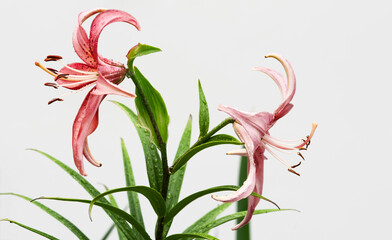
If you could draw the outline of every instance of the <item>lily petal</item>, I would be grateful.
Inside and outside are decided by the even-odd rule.
[[[287,83],[287,87],[285,97],[282,101],[278,108],[275,110],[274,114],[276,118],[280,118],[287,114],[288,112],[292,107],[287,108],[287,105],[290,103],[294,96],[296,89],[296,78],[293,69],[288,61],[283,56],[276,54],[270,54],[266,56],[266,58],[271,57],[276,59],[282,64],[284,68],[286,73]]]
[[[248,175],[242,186],[236,191],[228,195],[224,196],[211,196],[216,200],[223,202],[232,202],[240,200],[249,196],[254,190],[256,182],[256,164],[254,160],[252,149],[253,149],[253,142],[247,132],[241,125],[237,124],[235,127],[236,133],[245,144],[245,147],[248,153]]]
[[[112,10],[107,10],[103,12],[96,16],[91,25],[90,32],[90,41],[89,45],[95,59],[97,60],[98,58],[97,45],[98,47],[98,39],[104,27],[111,23],[118,22],[125,22],[130,24],[134,26],[139,30],[140,30],[140,26],[136,19],[131,15],[125,12],[118,10],[114,10],[110,9]]]
[[[137,96],[133,94],[126,91],[114,84],[107,80],[101,75],[100,75],[97,80],[95,89],[94,90],[94,94],[97,95],[101,95],[114,94],[122,96],[133,98]]]
[[[85,11],[80,13],[78,19],[78,23],[75,28],[73,34],[73,44],[75,51],[80,58],[87,64],[93,67],[96,67],[97,63],[96,59],[94,59],[92,49],[91,51],[89,40],[87,35],[86,32],[82,26],[82,24],[85,20],[94,15],[100,12],[102,12],[106,10],[104,9],[93,9],[95,10]]]
[[[264,73],[266,74],[273,79],[279,88],[280,92],[281,92],[282,100],[284,100],[286,95],[287,89],[287,81],[281,74],[274,70],[269,68],[261,67],[254,67],[253,70],[259,71]]]
[[[98,119],[97,115],[100,104],[106,95],[96,95],[91,93],[95,90],[93,88],[87,95],[82,104],[75,119],[73,126],[73,132],[72,141],[73,153],[75,164],[79,171],[81,175],[87,175],[84,169],[83,160],[84,151],[87,138],[95,129],[98,123]]]
[[[61,74],[66,74],[80,76],[90,76],[83,73],[81,72],[89,72],[94,73],[94,72],[98,74],[96,70],[88,65],[83,63],[71,63],[64,67],[58,72]],[[73,80],[68,80],[60,78],[56,80],[57,83],[64,87],[72,90],[76,90],[81,88],[95,81],[96,81],[96,79],[92,79],[89,81],[81,81],[77,82]],[[94,76],[89,75],[92,77]]]

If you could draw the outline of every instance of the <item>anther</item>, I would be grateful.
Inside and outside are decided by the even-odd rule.
[[[44,61],[46,62],[51,61],[57,61],[62,59],[62,57],[57,55],[48,55],[45,59]]]
[[[291,166],[291,168],[295,168],[301,165],[301,162],[298,163],[298,164]]]
[[[304,161],[305,159],[301,153],[299,152],[296,154],[299,155]]]
[[[48,83],[43,84],[46,86],[52,87],[56,89],[58,89],[59,86],[57,85],[59,84],[53,83],[48,82]]]
[[[47,68],[47,69],[55,74],[59,73],[58,72],[58,70],[51,68]]]
[[[54,102],[59,101],[63,101],[63,99],[59,98],[55,98],[51,100],[48,102],[48,105],[52,104]]]
[[[291,169],[288,169],[288,171],[297,175],[298,176],[300,176],[300,174]]]
[[[68,74],[59,74],[55,77],[54,81],[55,79],[55,81],[61,78],[64,79],[68,79],[66,78],[70,75]]]

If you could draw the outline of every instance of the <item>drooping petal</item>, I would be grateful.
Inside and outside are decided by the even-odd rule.
[[[237,124],[235,127],[236,132],[242,142],[244,142],[246,150],[248,154],[248,175],[242,186],[236,191],[228,195],[224,196],[211,196],[216,200],[223,202],[233,202],[238,201],[249,196],[254,190],[256,182],[256,165],[254,157],[254,150],[253,142],[251,138],[246,131],[241,125]]]
[[[257,194],[262,195],[263,186],[264,164],[264,149],[262,148],[258,148],[254,154],[254,157],[256,165],[256,182],[254,190]],[[248,206],[247,213],[243,220],[238,224],[234,227],[233,226],[232,230],[236,230],[242,227],[248,223],[251,219],[253,216],[254,211],[260,200],[260,198],[256,197],[250,195],[248,199]]]
[[[90,32],[90,41],[89,45],[91,50],[92,50],[93,54],[95,60],[98,60],[98,54],[97,50],[98,46],[98,39],[104,27],[111,23],[118,22],[125,22],[130,24],[134,26],[139,30],[140,30],[140,26],[136,19],[131,15],[125,12],[118,10],[107,10],[103,12],[96,16],[91,25]]]
[[[99,95],[115,94],[118,95],[127,97],[131,97],[133,98],[137,96],[133,94],[126,91],[114,84],[107,80],[101,75],[100,75],[97,80],[95,89],[94,90],[94,94]]]
[[[106,95],[96,95],[91,93],[95,90],[93,88],[87,95],[82,104],[75,119],[73,126],[72,141],[73,152],[74,160],[76,166],[81,174],[85,176],[87,175],[84,169],[83,161],[83,157],[85,149],[85,145],[88,135],[92,133],[95,129],[98,123],[98,119],[97,115],[100,103],[101,103],[105,96]]]
[[[80,13],[78,18],[78,22],[74,30],[73,35],[73,44],[75,51],[80,58],[87,64],[92,67],[96,67],[97,63],[98,62],[94,59],[92,49],[91,51],[89,40],[86,32],[82,26],[82,24],[85,20],[94,15],[100,12],[105,11],[105,9],[93,9],[95,10],[85,11]]]
[[[288,103],[289,105],[294,96],[296,88],[296,78],[293,69],[288,61],[283,56],[276,54],[270,54],[266,56],[266,58],[271,57],[272,57],[276,59],[282,64],[284,68],[286,73],[287,83],[287,87],[285,97],[282,101],[278,108],[275,110],[274,114],[277,119],[282,117],[293,107],[287,107]]]
[[[95,81],[96,81],[96,75],[83,73],[83,72],[94,73],[98,74],[96,70],[88,65],[83,63],[71,63],[64,67],[59,71],[60,74],[64,74],[75,75],[82,77],[86,77],[86,80],[76,81],[68,80],[59,78],[56,81],[58,84],[64,87],[72,90],[76,90],[88,85],[89,84]],[[91,80],[88,80],[87,76],[91,78]]]

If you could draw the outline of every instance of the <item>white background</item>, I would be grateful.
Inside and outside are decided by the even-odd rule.
[[[251,71],[251,67],[262,66],[283,70],[276,60],[262,57],[271,52],[281,53],[292,63],[297,77],[297,93],[293,100],[295,108],[271,129],[271,134],[276,137],[294,139],[307,135],[313,121],[317,121],[319,126],[304,162],[298,170],[302,177],[288,173],[285,167],[272,157],[266,162],[264,195],[274,200],[283,208],[295,208],[302,212],[282,212],[255,216],[251,223],[253,239],[391,239],[391,168],[391,79],[391,7],[388,1],[305,1],[273,0],[213,1],[209,0],[179,1],[170,0],[162,1],[80,1],[1,1],[0,59],[1,81],[0,108],[0,192],[17,192],[31,197],[54,196],[81,198],[90,197],[73,179],[46,158],[25,148],[35,148],[48,152],[74,168],[71,147],[71,129],[73,120],[86,92],[64,97],[65,101],[47,105],[47,101],[68,91],[64,89],[58,90],[42,86],[52,78],[33,65],[36,60],[42,61],[49,54],[60,54],[68,64],[79,60],[72,47],[71,36],[79,12],[99,7],[121,9],[134,15],[142,25],[141,33],[125,23],[112,24],[104,30],[100,39],[99,50],[102,55],[125,63],[127,51],[138,42],[160,47],[164,52],[137,59],[136,64],[164,97],[170,116],[169,159],[173,158],[181,134],[189,114],[194,116],[192,143],[198,138],[197,118],[198,108],[197,79],[200,78],[210,107],[211,127],[228,116],[215,110],[220,103],[236,107],[245,111],[273,111],[280,101],[280,94],[273,81],[259,72]],[[135,109],[132,99],[109,97],[101,104],[99,128],[89,139],[93,155],[104,164],[102,168],[95,168],[86,163],[89,181],[102,190],[101,182],[112,188],[124,186],[120,145],[120,136],[125,139],[132,161],[137,183],[141,185],[148,185],[141,147],[135,130],[123,112],[107,100],[116,99]],[[189,163],[181,197],[212,186],[237,183],[238,158],[224,155],[232,146],[211,149],[199,154]],[[0,196],[0,218],[9,218],[48,232],[61,239],[75,239],[71,232],[40,209],[24,200],[10,196]],[[78,225],[92,239],[99,239],[111,222],[99,208],[94,209],[92,224],[88,218],[86,205],[45,201],[44,203],[63,214]],[[206,196],[186,208],[173,223],[172,233],[180,232],[219,203]],[[0,239],[42,239],[36,235],[13,224],[0,221]],[[210,232],[221,239],[235,239],[231,229],[235,222],[230,222]],[[156,216],[143,198],[143,209],[149,234],[153,232]],[[120,86],[133,92],[135,87],[127,81]],[[121,207],[126,204],[125,194],[117,194]],[[283,157],[295,164],[298,159],[292,155]],[[272,208],[270,204],[261,201],[258,208]],[[234,134],[228,126],[224,132]],[[234,212],[233,207],[225,213]]]

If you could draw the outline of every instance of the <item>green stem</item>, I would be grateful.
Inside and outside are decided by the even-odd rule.
[[[167,158],[166,145],[163,141],[151,107],[148,102],[141,86],[138,80],[135,75],[133,67],[133,60],[128,64],[129,68],[127,74],[134,82],[135,86],[138,90],[138,96],[141,100],[143,104],[146,108],[148,114],[154,129],[153,129],[156,135],[159,146],[159,149],[161,153],[162,167],[163,174],[162,178],[162,185],[160,193],[165,200],[165,202],[167,198],[168,188],[170,177]],[[157,218],[156,229],[156,240],[162,240],[163,238],[164,220],[164,216]]]
[[[206,142],[209,139],[217,132],[221,129],[227,125],[235,122],[236,121],[232,118],[227,118],[224,120],[210,131],[205,135],[204,136],[199,138],[197,142],[190,147],[189,149],[191,149]],[[183,156],[181,155],[175,160],[173,164],[170,168],[171,170],[177,164],[178,160],[179,159]],[[186,154],[187,152],[187,151],[183,153]],[[174,172],[170,173],[173,174],[173,173]]]

